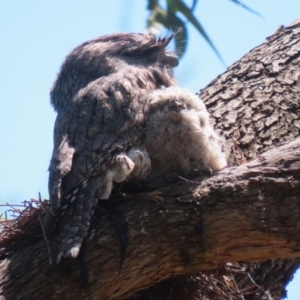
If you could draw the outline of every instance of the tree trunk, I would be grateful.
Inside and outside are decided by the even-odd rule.
[[[253,158],[264,151],[272,148],[280,142],[292,140],[299,135],[300,125],[300,108],[299,103],[300,93],[300,59],[300,28],[299,19],[286,28],[282,26],[260,46],[256,47],[234,64],[224,73],[210,83],[205,89],[200,92],[200,96],[207,106],[215,121],[215,127],[225,139],[227,156],[232,164],[240,164]],[[286,296],[285,287],[300,263],[300,259],[281,259],[250,265],[246,267],[258,284],[265,290],[269,290],[274,299],[280,299]],[[262,292],[257,294],[248,295],[247,299],[262,299]],[[243,281],[240,277],[237,281]]]
[[[192,278],[189,274],[194,274],[193,285],[197,291],[193,296],[193,287],[187,291],[189,299],[207,299],[197,290],[203,274],[210,272],[220,274],[226,262],[251,263],[243,265],[262,288],[247,298],[261,299],[269,294],[276,300],[284,295],[284,287],[298,264],[300,255],[300,139],[294,139],[299,135],[300,123],[299,93],[300,88],[300,21],[276,32],[262,45],[252,50],[199,93],[215,121],[215,127],[224,138],[226,151],[232,166],[209,178],[197,178],[192,181],[182,180],[159,191],[134,195],[114,195],[113,207],[100,208],[91,225],[92,230],[84,248],[85,252],[79,263],[73,259],[66,259],[57,266],[50,266],[46,244],[42,234],[17,242],[13,248],[8,248],[0,263],[0,295],[5,299],[124,299],[137,296],[140,291],[157,284],[157,290],[150,289],[140,295],[141,299],[187,299],[182,290],[186,290]],[[125,216],[123,228],[127,227],[129,232],[119,235],[121,247],[113,223],[106,216],[110,214],[112,209]],[[49,238],[51,252],[55,254],[56,238],[55,234]],[[236,281],[243,287],[248,285],[242,276],[236,275]],[[124,261],[120,262],[128,236],[128,244]],[[78,267],[83,281],[89,274],[89,285],[80,281]],[[165,280],[179,276],[179,281],[173,280],[168,287]],[[280,147],[274,148],[279,142],[290,141]],[[175,284],[178,288],[171,296]],[[252,262],[274,259],[261,263]],[[162,280],[165,285],[158,285]]]

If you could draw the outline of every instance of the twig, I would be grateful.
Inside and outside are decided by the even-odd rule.
[[[48,240],[46,236],[46,235],[42,221],[40,216],[38,213],[38,218],[40,223],[43,234],[44,239],[47,247],[49,258],[49,264],[52,265],[51,251],[50,248]]]
[[[177,175],[178,178],[186,182],[195,184],[199,185],[200,182],[189,180],[181,176]]]

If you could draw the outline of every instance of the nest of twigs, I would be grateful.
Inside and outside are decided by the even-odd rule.
[[[193,299],[210,300],[214,299],[219,300],[244,300],[249,295],[257,292],[261,295],[265,292],[255,283],[248,272],[239,264],[227,263],[222,271],[220,275],[204,273],[200,272],[194,275],[185,276],[169,279],[141,292],[140,296],[135,300],[150,299],[166,299]],[[22,205],[13,205],[5,204],[8,207],[7,212],[14,216],[10,219],[4,219],[0,220],[0,256],[4,257],[11,253],[15,247],[29,242],[34,238],[38,238],[43,235],[41,221],[44,214],[49,206],[49,200],[40,200],[32,199],[28,201],[24,201]],[[240,289],[236,279],[243,282],[244,288],[247,281],[246,288]]]
[[[49,200],[41,200],[41,198],[37,200],[35,199],[28,200],[24,200],[22,205],[11,205],[7,204],[1,206],[7,206],[8,208],[5,213],[5,218],[0,219],[0,256],[7,255],[14,247],[31,238],[40,236],[42,234],[41,223],[41,217],[45,212],[49,205]],[[10,220],[7,216],[8,212],[11,216]]]
[[[130,300],[147,300],[151,299],[178,300],[186,299],[193,300],[244,300],[249,298],[246,296],[255,295],[254,299],[262,299],[271,300],[269,293],[264,291],[259,285],[257,285],[245,268],[237,264],[227,263],[222,271],[222,275],[212,274],[208,274],[205,272],[200,272],[196,274],[177,277],[166,280],[141,292],[141,293],[138,297]],[[243,281],[243,288],[240,288],[238,282]]]

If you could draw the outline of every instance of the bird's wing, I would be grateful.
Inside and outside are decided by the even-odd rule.
[[[49,187],[50,199],[52,207],[58,208],[62,197],[72,189],[91,177],[101,174],[110,166],[116,155],[125,152],[139,141],[142,134],[141,127],[144,121],[142,117],[145,109],[145,103],[139,103],[139,98],[136,91],[126,89],[123,82],[106,79],[101,78],[91,83],[85,88],[78,93],[68,111],[59,113],[56,120],[54,138],[54,149],[49,169],[50,173],[49,178]]]

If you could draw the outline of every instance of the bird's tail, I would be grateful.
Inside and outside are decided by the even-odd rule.
[[[87,236],[92,215],[98,200],[96,194],[100,187],[94,185],[101,184],[101,180],[97,180],[97,178],[91,178],[88,182],[86,181],[79,187],[72,190],[65,198],[68,205],[61,204],[60,222],[59,227],[60,227],[58,240],[57,263],[59,263],[63,257],[71,257],[76,258],[78,255],[84,238]]]
[[[130,175],[137,180],[143,179],[150,172],[151,162],[146,150],[142,149],[132,148],[127,154],[121,154],[116,156],[114,162],[106,171],[99,175],[91,177],[83,182],[80,186],[74,188],[64,197],[60,207],[59,230],[57,264],[64,257],[70,257],[77,258],[84,238],[87,236],[90,225],[91,218],[98,200],[106,200],[110,197],[113,186],[113,182],[124,182]]]

